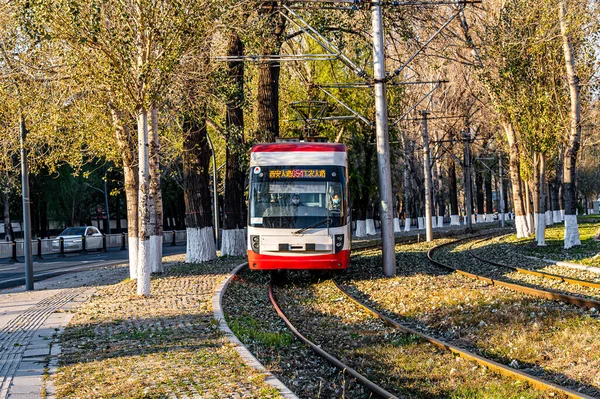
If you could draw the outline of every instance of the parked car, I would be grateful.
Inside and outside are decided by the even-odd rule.
[[[60,237],[62,237],[64,242],[64,251],[66,252],[82,250],[82,236],[86,236],[86,250],[98,249],[98,250],[102,248],[102,233],[96,228],[92,226],[83,226],[79,227],[69,227],[59,234],[52,242],[52,248],[55,252],[60,250]]]

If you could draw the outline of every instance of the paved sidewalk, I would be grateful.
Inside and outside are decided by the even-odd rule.
[[[123,266],[87,271],[83,271],[57,277],[36,283],[34,291],[24,291],[24,286],[0,291],[0,399],[40,399],[43,391],[48,397],[52,397],[52,387],[50,382],[46,383],[44,375],[56,368],[57,354],[61,351],[54,339],[70,321],[73,316],[71,310],[89,299],[98,285],[111,284],[120,281],[128,276],[128,268]]]

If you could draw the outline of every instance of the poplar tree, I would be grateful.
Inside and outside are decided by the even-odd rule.
[[[105,96],[108,100],[115,127],[115,135],[122,149],[126,180],[128,207],[135,208],[135,165],[138,164],[137,183],[137,220],[128,210],[129,242],[131,247],[135,247],[131,231],[137,226],[137,266],[135,258],[135,249],[130,250],[130,264],[131,276],[138,279],[137,293],[141,295],[150,295],[151,252],[150,247],[150,217],[155,191],[150,189],[149,148],[150,142],[149,125],[150,111],[154,105],[164,103],[172,79],[178,68],[181,58],[194,49],[204,39],[214,12],[220,11],[210,0],[186,2],[139,0],[132,2],[100,0],[85,1],[77,0],[40,1],[23,1],[21,5],[30,31],[59,45],[64,43],[68,49],[67,58],[78,72],[77,77],[84,89]]]

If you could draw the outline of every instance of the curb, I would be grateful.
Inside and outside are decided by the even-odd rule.
[[[214,319],[219,322],[219,329],[227,338],[234,348],[240,355],[246,364],[265,375],[265,382],[280,391],[282,397],[286,399],[299,399],[291,390],[276,377],[267,370],[251,353],[235,335],[230,329],[226,323],[222,307],[222,300],[227,287],[232,279],[247,263],[242,263],[235,268],[217,287],[214,293],[212,302]]]

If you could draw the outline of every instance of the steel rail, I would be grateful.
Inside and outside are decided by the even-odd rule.
[[[440,349],[448,351],[461,357],[467,360],[474,361],[501,375],[528,383],[537,389],[544,391],[555,391],[563,394],[570,398],[592,398],[592,397],[558,385],[553,383],[512,368],[503,364],[476,354],[426,334],[396,321],[382,314],[365,304],[361,302],[339,285],[336,281],[332,280],[336,287],[350,300],[376,317],[381,319],[387,324],[403,332],[418,336]]]
[[[355,370],[328,353],[302,335],[294,326],[286,316],[276,302],[272,287],[272,281],[269,284],[269,297],[273,306],[279,316],[294,335],[303,342],[310,347],[313,351],[333,365],[338,368],[344,373],[351,375],[358,382],[375,394],[383,398],[398,399],[399,397],[387,391],[371,381]]]
[[[475,258],[485,263],[504,268],[521,273],[553,280],[556,280],[568,283],[574,285],[584,286],[586,287],[600,289],[600,283],[563,276],[545,272],[538,271],[530,269],[517,267],[485,259],[475,254],[472,247],[477,243],[491,239],[492,238],[488,238],[471,243],[469,247],[469,253]]]
[[[494,279],[462,270],[454,268],[433,259],[433,253],[446,246],[453,245],[472,239],[471,237],[442,244],[432,248],[427,253],[427,257],[431,263],[441,267],[455,272],[458,274],[474,279],[486,282],[490,284],[511,289],[517,292],[523,293],[542,298],[553,300],[558,300],[573,305],[590,309],[593,308],[600,309],[600,301],[569,295],[559,293],[525,286]]]

